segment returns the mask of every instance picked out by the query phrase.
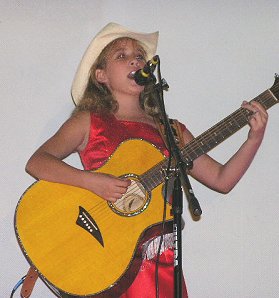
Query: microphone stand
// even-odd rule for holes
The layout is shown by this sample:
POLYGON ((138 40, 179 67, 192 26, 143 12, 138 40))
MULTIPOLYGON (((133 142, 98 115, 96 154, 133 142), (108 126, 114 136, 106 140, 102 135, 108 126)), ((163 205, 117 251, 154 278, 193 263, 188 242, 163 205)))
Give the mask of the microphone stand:
POLYGON ((202 213, 199 203, 193 192, 187 173, 192 167, 192 162, 182 158, 180 150, 177 145, 175 139, 170 123, 169 119, 166 113, 163 98, 163 90, 168 90, 168 85, 165 80, 161 78, 160 67, 160 61, 158 56, 158 83, 153 86, 156 91, 156 99, 165 130, 167 143, 170 154, 170 159, 172 155, 175 160, 175 176, 173 192, 173 199, 172 210, 174 218, 173 220, 174 242, 174 298, 182 298, 182 223, 183 204, 182 185, 188 202, 191 213, 195 216, 200 216, 202 213))

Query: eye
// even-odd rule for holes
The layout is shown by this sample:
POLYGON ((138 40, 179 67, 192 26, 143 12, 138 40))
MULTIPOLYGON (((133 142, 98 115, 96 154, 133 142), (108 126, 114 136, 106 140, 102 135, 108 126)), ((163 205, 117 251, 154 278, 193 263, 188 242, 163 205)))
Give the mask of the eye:
POLYGON ((136 57, 137 60, 141 61, 145 61, 145 59, 144 55, 140 54, 139 53, 136 57))
POLYGON ((124 53, 119 53, 116 58, 119 59, 124 59, 126 57, 124 53))

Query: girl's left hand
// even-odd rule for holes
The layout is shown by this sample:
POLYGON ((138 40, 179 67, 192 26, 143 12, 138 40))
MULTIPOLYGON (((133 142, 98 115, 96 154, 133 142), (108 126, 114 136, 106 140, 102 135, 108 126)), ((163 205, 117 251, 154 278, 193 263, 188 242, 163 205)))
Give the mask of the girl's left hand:
POLYGON ((241 106, 246 109, 252 111, 253 113, 249 118, 250 132, 249 130, 248 139, 252 140, 260 144, 262 140, 264 135, 265 130, 268 120, 268 114, 264 108, 260 103, 253 101, 252 100, 249 104, 247 101, 244 101, 241 106))

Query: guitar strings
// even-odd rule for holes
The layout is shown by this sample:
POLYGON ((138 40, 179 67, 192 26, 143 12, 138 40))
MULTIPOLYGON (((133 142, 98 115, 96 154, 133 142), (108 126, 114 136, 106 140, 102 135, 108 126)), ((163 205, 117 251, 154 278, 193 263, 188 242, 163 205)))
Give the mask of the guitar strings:
MULTIPOLYGON (((230 115, 223 120, 218 123, 210 129, 196 138, 194 139, 189 143, 182 149, 183 154, 187 155, 192 160, 196 157, 197 153, 196 154, 197 149, 201 149, 203 155, 205 153, 203 149, 202 145, 207 145, 203 143, 209 143, 209 141, 213 142, 214 145, 220 143, 215 141, 214 136, 208 135, 207 136, 208 132, 212 132, 213 135, 215 132, 215 138, 221 138, 221 141, 224 141, 227 137, 231 135, 231 133, 227 136, 222 135, 218 134, 222 129, 226 129, 227 131, 231 131, 232 125, 232 123, 230 126, 226 125, 226 120, 228 121, 230 118, 235 121, 238 121, 238 124, 242 119, 243 124, 242 126, 237 128, 233 133, 234 133, 248 123, 248 121, 247 116, 252 113, 250 113, 246 110, 242 108, 240 108, 230 115), (193 155, 192 157, 193 153, 195 153, 194 156, 193 155)), ((262 98, 262 103, 264 104, 269 101, 270 101, 271 97, 270 95, 266 93, 262 98)), ((208 146, 210 150, 212 147, 208 146)))
MULTIPOLYGON (((228 136, 226 135, 221 132, 226 133, 226 129, 229 133, 230 136, 232 128, 234 134, 238 129, 242 127, 248 123, 248 116, 252 114, 253 113, 242 108, 233 113, 237 116, 233 117, 235 115, 231 115, 225 119, 226 120, 220 122, 217 126, 213 128, 212 132, 216 133, 218 138, 218 133, 221 133, 221 138, 224 139, 228 136), (232 123, 231 120, 232 120, 238 123, 237 128, 236 127, 232 127, 232 123), (228 126, 228 120, 230 121, 228 126)), ((206 141, 212 138, 210 137, 212 136, 204 137, 202 134, 201 139, 206 141)), ((200 146, 200 144, 196 142, 197 145, 200 146)), ((214 134, 213 138, 216 135, 214 134)))

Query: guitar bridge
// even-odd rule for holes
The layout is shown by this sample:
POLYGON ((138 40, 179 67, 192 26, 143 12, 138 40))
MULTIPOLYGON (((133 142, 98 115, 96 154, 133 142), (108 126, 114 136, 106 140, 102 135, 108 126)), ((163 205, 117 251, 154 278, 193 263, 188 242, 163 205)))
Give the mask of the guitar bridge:
POLYGON ((78 217, 76 221, 76 224, 92 235, 104 248, 104 244, 102 236, 99 228, 97 224, 91 216, 83 207, 79 206, 79 212, 78 217))

